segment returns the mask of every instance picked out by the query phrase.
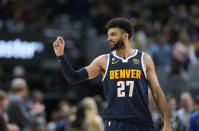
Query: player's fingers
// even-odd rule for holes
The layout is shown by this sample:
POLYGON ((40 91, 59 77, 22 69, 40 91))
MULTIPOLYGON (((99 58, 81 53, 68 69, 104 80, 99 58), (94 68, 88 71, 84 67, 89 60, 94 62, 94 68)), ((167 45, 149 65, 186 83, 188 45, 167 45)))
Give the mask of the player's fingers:
POLYGON ((56 40, 53 44, 54 47, 58 47, 58 45, 59 45, 57 41, 56 40))
POLYGON ((64 44, 64 40, 63 37, 58 37, 58 40, 62 43, 60 44, 64 44))
POLYGON ((56 45, 56 43, 54 41, 53 44, 54 48, 56 45))
POLYGON ((60 40, 63 44, 64 42, 64 41, 63 37, 60 37, 60 40))
POLYGON ((63 39, 61 36, 59 36, 58 35, 57 40, 63 39))
POLYGON ((53 44, 54 48, 56 45, 56 41, 54 41, 53 44))

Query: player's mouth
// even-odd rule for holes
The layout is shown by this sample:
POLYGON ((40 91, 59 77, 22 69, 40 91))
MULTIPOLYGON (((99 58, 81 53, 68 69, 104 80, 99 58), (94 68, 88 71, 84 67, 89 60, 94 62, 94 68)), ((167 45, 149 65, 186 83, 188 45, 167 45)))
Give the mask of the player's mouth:
POLYGON ((114 46, 114 42, 109 42, 110 47, 111 46, 114 46))

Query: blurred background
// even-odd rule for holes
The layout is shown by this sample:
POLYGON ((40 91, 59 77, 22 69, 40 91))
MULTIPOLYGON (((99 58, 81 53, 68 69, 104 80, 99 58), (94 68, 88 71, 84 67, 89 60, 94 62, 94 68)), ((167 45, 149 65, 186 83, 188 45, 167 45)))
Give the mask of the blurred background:
MULTIPOLYGON (((167 97, 172 116, 172 124, 175 130, 183 131, 189 128, 190 115, 196 110, 198 110, 199 80, 199 2, 195 0, 91 0, 0 0, 0 100, 4 104, 0 104, 0 113, 2 111, 8 128, 15 130, 31 130, 35 131, 46 130, 53 131, 72 130, 73 126, 82 127, 76 120, 84 117, 84 125, 90 124, 91 129, 83 129, 88 131, 103 130, 103 109, 106 104, 103 93, 102 83, 101 81, 102 77, 100 76, 92 80, 75 85, 69 85, 65 79, 58 65, 53 49, 52 44, 56 39, 57 36, 63 36, 66 42, 65 52, 74 68, 78 69, 87 65, 95 58, 110 51, 107 41, 106 30, 104 26, 108 20, 114 17, 126 17, 133 23, 134 33, 130 43, 132 47, 149 53, 153 58, 161 87, 167 97), (22 119, 11 118, 15 115, 22 119), (10 113, 15 107, 14 114, 10 113), (20 110, 18 114, 16 110, 20 110)), ((149 91, 149 104, 153 117, 156 129, 161 131, 162 123, 161 119, 157 112, 149 91)))

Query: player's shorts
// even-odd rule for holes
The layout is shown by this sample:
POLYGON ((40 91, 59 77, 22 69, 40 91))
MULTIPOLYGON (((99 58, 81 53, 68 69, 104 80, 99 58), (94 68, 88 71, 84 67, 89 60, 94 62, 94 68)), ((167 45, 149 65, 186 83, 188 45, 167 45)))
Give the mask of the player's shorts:
POLYGON ((105 120, 104 127, 104 131, 155 131, 153 127, 141 125, 139 124, 127 121, 119 120, 105 120))

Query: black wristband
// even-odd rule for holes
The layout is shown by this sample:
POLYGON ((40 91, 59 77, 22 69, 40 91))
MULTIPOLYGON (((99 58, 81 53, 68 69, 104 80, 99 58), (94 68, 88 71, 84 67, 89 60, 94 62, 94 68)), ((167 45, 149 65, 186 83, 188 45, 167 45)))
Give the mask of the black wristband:
POLYGON ((71 65, 66 57, 67 56, 61 55, 63 56, 58 56, 57 58, 59 63, 61 67, 61 69, 65 77, 68 81, 68 82, 73 84, 78 83, 80 82, 88 79, 88 73, 86 69, 84 68, 82 68, 76 71, 74 69, 71 65))

